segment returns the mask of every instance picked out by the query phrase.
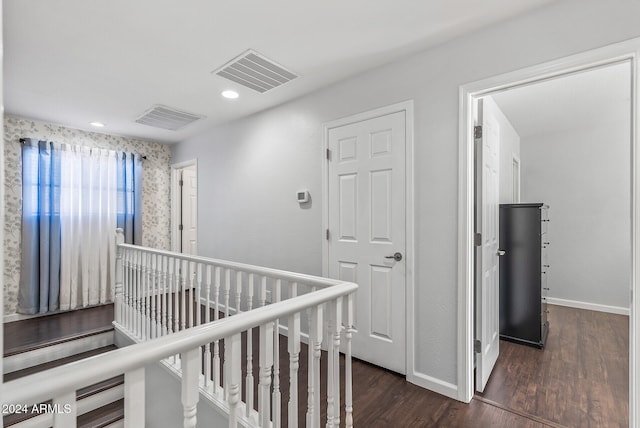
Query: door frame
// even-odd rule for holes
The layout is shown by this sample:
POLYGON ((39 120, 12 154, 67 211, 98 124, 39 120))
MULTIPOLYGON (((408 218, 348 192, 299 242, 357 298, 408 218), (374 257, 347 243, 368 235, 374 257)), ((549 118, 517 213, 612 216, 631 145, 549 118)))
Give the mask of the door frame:
POLYGON ((178 203, 179 185, 179 176, 178 172, 183 169, 191 166, 195 166, 197 176, 197 158, 177 163, 171 165, 171 217, 170 221, 171 237, 171 251, 180 252, 180 241, 179 239, 180 235, 178 227, 180 215, 180 204, 178 203))
POLYGON ((329 227, 329 162, 326 155, 329 145, 329 133, 331 129, 387 115, 399 112, 405 112, 405 233, 406 245, 404 258, 406 264, 405 291, 405 353, 406 357, 405 364, 406 377, 408 381, 421 385, 420 380, 415 370, 414 345, 415 338, 414 301, 414 173, 414 111, 413 100, 405 101, 323 123, 322 168, 322 252, 322 275, 326 277, 329 272, 329 243, 325 236, 326 231, 329 227))
POLYGON ((560 76, 626 61, 631 64, 631 127, 630 131, 631 161, 631 256, 630 325, 629 392, 630 426, 636 426, 640 421, 638 400, 640 391, 640 354, 637 349, 640 344, 640 299, 633 299, 640 293, 640 279, 638 275, 640 248, 640 176, 637 171, 640 164, 640 140, 637 132, 639 121, 638 114, 639 84, 637 67, 640 56, 640 37, 564 58, 462 85, 459 90, 459 161, 458 244, 458 345, 458 400, 469 403, 473 397, 473 291, 474 269, 473 250, 474 159, 473 152, 473 102, 475 98, 560 76))

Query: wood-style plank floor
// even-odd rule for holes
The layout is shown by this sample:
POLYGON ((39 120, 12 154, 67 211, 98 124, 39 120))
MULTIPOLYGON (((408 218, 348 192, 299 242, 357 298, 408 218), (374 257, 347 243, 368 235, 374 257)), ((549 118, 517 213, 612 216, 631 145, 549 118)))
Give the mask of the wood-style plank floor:
POLYGON ((80 334, 84 334, 111 329, 114 318, 114 304, 107 304, 69 312, 62 312, 4 324, 4 356, 20 352, 26 349, 32 349, 49 344, 53 341, 59 342, 71 339, 80 334))
POLYGON ((627 316, 549 305, 550 330, 546 346, 542 350, 505 341, 500 341, 500 355, 484 393, 479 396, 512 410, 538 416, 546 420, 568 427, 628 427, 629 402, 628 391, 629 367, 629 320, 627 316))
MULTIPOLYGON (((403 377, 358 360, 353 361, 354 422, 356 426, 373 427, 605 427, 628 427, 628 317, 624 316, 553 306, 549 315, 551 326, 546 348, 542 350, 502 341, 500 357, 484 393, 467 405, 408 383, 403 377)), ((280 336, 280 373, 283 425, 286 426, 286 411, 288 399, 289 368, 286 337, 280 336)), ((306 385, 307 347, 302 343, 300 356, 299 411, 298 420, 303 427, 306 409, 307 389, 306 385)), ((32 321, 29 331, 13 332, 10 336, 25 341, 24 336, 34 334, 44 336, 58 325, 54 318, 46 318, 32 321)), ((322 354, 322 396, 326 385, 326 354, 322 354)), ((258 370, 258 358, 255 354, 253 373, 257 384, 258 370)), ((89 322, 78 319, 68 324, 77 327, 89 322)), ((256 330, 254 334, 254 352, 258 350, 256 330)), ((323 403, 321 411, 324 419, 327 403, 323 403)), ((87 317, 89 312, 79 311, 78 316, 87 317)), ((103 312, 95 317, 101 319, 107 315, 103 312)), ((246 335, 243 335, 243 352, 245 348, 246 335)), ((344 422, 344 405, 340 421, 344 422)), ((340 372, 344 376, 344 360, 340 372)), ((5 341, 7 329, 10 324, 5 326, 5 341)), ((344 401, 344 389, 340 395, 344 401)))

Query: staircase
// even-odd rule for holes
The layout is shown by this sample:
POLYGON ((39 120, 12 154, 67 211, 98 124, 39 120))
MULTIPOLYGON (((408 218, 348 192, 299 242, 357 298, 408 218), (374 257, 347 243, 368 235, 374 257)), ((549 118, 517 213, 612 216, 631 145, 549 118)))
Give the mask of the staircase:
MULTIPOLYGON (((106 305, 77 311, 61 313, 4 324, 4 382, 10 381, 35 373, 114 350, 113 305, 106 305)), ((77 421, 78 427, 123 427, 124 407, 124 376, 117 376, 76 391, 78 416, 77 421)), ((52 427, 54 405, 49 401, 44 403, 20 403, 27 408, 17 412, 4 414, 3 421, 4 427, 24 428, 29 427, 52 427)))

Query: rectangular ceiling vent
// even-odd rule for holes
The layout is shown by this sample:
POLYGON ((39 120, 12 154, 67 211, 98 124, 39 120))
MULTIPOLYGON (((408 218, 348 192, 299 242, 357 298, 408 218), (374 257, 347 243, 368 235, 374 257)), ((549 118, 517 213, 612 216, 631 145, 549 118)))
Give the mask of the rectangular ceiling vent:
POLYGON ((135 122, 154 127, 174 131, 178 130, 205 117, 202 116, 182 111, 169 107, 161 105, 155 105, 135 120, 135 122))
POLYGON ((221 67, 211 72, 220 76, 262 93, 288 82, 294 79, 298 76, 271 60, 252 50, 248 50, 221 67))

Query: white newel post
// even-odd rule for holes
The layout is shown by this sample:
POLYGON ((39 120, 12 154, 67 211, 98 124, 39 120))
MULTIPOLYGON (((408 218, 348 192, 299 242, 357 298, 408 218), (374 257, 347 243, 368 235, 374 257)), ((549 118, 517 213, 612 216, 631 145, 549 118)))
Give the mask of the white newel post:
POLYGON ((334 311, 333 352, 334 356, 333 361, 334 367, 333 374, 334 378, 333 382, 334 392, 334 402, 333 423, 335 427, 340 427, 340 337, 342 329, 342 304, 343 298, 339 296, 334 303, 334 311))
POLYGON ((201 363, 200 358, 201 356, 200 347, 181 353, 182 385, 182 399, 184 419, 184 428, 195 428, 197 421, 197 404, 199 400, 199 377, 201 369, 201 363))
POLYGON ((124 232, 122 228, 116 228, 116 252, 115 275, 115 311, 116 309, 115 320, 118 324, 123 324, 123 277, 124 273, 123 266, 123 251, 120 246, 120 245, 124 243, 124 232))
POLYGON ((143 367, 138 369, 125 373, 124 412, 124 423, 125 428, 145 427, 145 369, 143 367))

